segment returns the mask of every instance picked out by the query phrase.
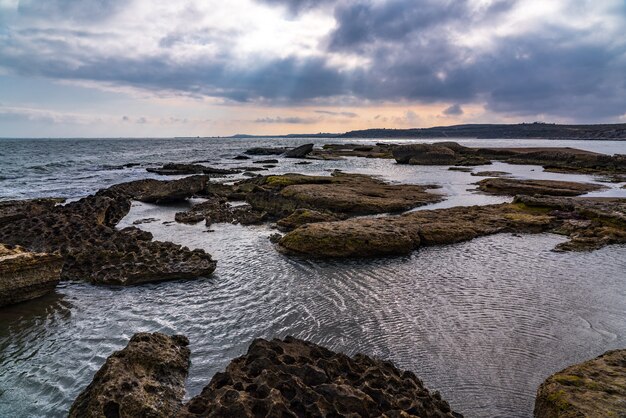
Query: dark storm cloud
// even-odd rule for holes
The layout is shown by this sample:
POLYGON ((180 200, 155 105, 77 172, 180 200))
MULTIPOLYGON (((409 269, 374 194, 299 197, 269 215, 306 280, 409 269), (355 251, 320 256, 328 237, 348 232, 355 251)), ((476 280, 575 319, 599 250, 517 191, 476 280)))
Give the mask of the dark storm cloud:
POLYGON ((455 104, 443 110, 443 114, 446 115, 451 116, 455 116, 462 115, 464 112, 462 108, 459 104, 455 104))
MULTIPOLYGON (((512 0, 502 0, 478 9, 467 0, 312 1, 308 0, 258 0, 297 13, 316 7, 334 7, 336 26, 322 46, 337 56, 355 53, 370 64, 341 70, 328 63, 329 55, 255 59, 245 65, 238 65, 240 58, 230 51, 238 34, 208 30, 164 33, 159 45, 160 52, 152 55, 120 56, 96 53, 82 46, 81 41, 114 43, 116 35, 105 32, 31 27, 0 28, 0 66, 17 74, 67 80, 85 80, 191 95, 219 97, 234 101, 255 101, 270 105, 276 102, 287 104, 340 102, 342 97, 370 102, 415 101, 425 103, 458 103, 443 111, 450 116, 462 114, 461 103, 484 103, 488 110, 506 115, 531 116, 541 114, 588 120, 600 120, 626 114, 626 40, 623 36, 601 37, 603 28, 573 30, 554 25, 537 25, 524 32, 492 38, 488 48, 462 46, 453 34, 468 33, 475 27, 488 26, 505 17, 517 3, 512 0), (173 58, 178 48, 191 44, 200 46, 211 45, 222 49, 210 58, 199 55, 181 61, 173 58)), ((103 19, 116 13, 125 4, 118 0, 89 0, 85 2, 54 0, 47 2, 20 3, 19 12, 30 16, 63 16, 85 20, 103 19)), ((626 10, 622 9, 610 17, 625 19, 626 10)))

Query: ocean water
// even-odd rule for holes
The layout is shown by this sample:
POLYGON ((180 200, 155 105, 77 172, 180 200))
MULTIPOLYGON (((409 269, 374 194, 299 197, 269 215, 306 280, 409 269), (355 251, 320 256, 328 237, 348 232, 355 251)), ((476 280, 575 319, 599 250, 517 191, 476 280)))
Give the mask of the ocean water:
MULTIPOLYGON (((132 334, 141 330, 186 334, 191 341, 192 361, 186 396, 194 396, 233 358, 244 353, 252 338, 295 335, 350 354, 360 352, 394 361, 400 367, 414 371, 431 389, 439 390, 455 409, 469 417, 531 417, 536 388, 548 375, 568 365, 597 356, 606 350, 626 347, 626 246, 613 246, 589 253, 556 253, 550 250, 564 238, 550 234, 516 236, 505 233, 455 245, 422 249, 409 256, 347 261, 309 261, 280 255, 267 238, 275 231, 269 226, 212 225, 209 232, 203 223, 191 226, 168 222, 187 204, 159 206, 135 202, 120 228, 149 217, 158 220, 139 225, 157 238, 207 250, 219 263, 212 277, 123 288, 94 286, 76 282, 63 282, 54 293, 40 299, 0 309, 0 417, 53 417, 66 415, 71 403, 113 351, 123 348, 132 334)), ((72 139, 0 140, 0 199, 54 196, 77 198, 115 183, 153 176, 144 167, 164 162, 201 160, 218 167, 250 166, 251 161, 236 161, 231 158, 254 146, 295 146, 306 142, 331 143, 339 140, 267 139, 72 139)), ((310 165, 296 165, 297 160, 280 159, 278 167, 267 172, 295 172, 323 174, 335 169, 379 175, 391 182, 439 185, 447 200, 424 208, 497 203, 510 198, 481 195, 474 190, 478 177, 440 167, 402 166, 388 160, 350 158, 340 161, 317 161, 310 165)), ((474 169, 507 171, 520 178, 544 178, 596 182, 593 176, 544 173, 540 167, 498 163, 474 169)), ((626 153, 626 142, 524 140, 515 146, 570 146, 608 153, 626 153)), ((468 146, 511 146, 511 140, 460 140, 468 146)), ((594 195, 626 196, 621 184, 607 184, 610 188, 594 195)))

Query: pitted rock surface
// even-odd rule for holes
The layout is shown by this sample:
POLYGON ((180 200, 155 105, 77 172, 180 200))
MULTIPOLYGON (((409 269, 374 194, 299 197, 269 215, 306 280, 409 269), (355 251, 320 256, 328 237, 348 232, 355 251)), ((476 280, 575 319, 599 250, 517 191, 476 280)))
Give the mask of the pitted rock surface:
POLYGON ((429 391, 412 372, 399 370, 391 362, 376 360, 361 354, 350 357, 298 339, 288 337, 284 340, 255 340, 249 348, 247 354, 232 361, 223 373, 217 373, 203 392, 188 402, 177 416, 181 418, 202 417, 359 417, 460 417, 438 393, 429 391))

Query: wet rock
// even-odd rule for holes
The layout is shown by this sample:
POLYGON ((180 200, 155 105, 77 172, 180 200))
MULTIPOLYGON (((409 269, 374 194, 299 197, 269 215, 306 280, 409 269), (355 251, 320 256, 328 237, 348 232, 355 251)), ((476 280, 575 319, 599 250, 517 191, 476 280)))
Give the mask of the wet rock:
POLYGON ((246 355, 233 360, 223 373, 217 373, 199 395, 190 400, 178 414, 178 418, 231 416, 242 417, 349 416, 374 417, 379 416, 460 417, 438 393, 429 391, 413 373, 399 370, 390 362, 373 359, 361 354, 350 357, 340 353, 336 353, 309 342, 288 337, 283 340, 268 341, 261 339, 253 341, 246 355))
POLYGON ((243 155, 239 155, 233 158, 235 160, 249 160, 250 158, 250 157, 243 155))
POLYGON ((170 182, 144 181, 121 184, 101 191, 96 194, 62 206, 50 206, 46 211, 23 212, 19 219, 0 226, 0 242, 13 245, 20 245, 34 252, 48 253, 59 252, 63 260, 61 279, 85 280, 100 284, 132 285, 148 282, 206 276, 212 274, 216 264, 208 254, 201 250, 193 250, 168 242, 151 241, 146 235, 129 230, 119 231, 114 227, 130 210, 132 198, 145 198, 149 201, 166 201, 177 200, 204 188, 205 179, 193 177, 170 182))
POLYGON ((299 165, 309 165, 313 163, 309 161, 299 161, 301 162, 297 162, 294 164, 299 165))
POLYGON ((338 159, 349 156, 371 158, 392 158, 391 150, 396 145, 382 143, 378 143, 373 146, 365 146, 357 144, 326 144, 320 149, 316 149, 308 156, 310 157, 322 159, 338 159))
POLYGON ((471 167, 467 167, 459 166, 461 167, 455 166, 453 166, 448 168, 449 171, 453 171, 468 172, 472 172, 473 169, 471 167))
POLYGON ((488 177, 504 177, 512 175, 510 174, 512 173, 501 171, 482 171, 478 172, 474 172, 470 174, 473 176, 488 177))
POLYGON ((53 290, 59 282, 62 263, 62 258, 57 254, 34 253, 17 246, 8 246, 0 243, 0 307, 37 298, 53 290))
POLYGON ((512 204, 463 207, 418 211, 396 216, 350 219, 342 221, 314 223, 301 226, 286 234, 279 243, 279 248, 287 253, 311 257, 365 257, 407 254, 421 246, 450 244, 497 233, 527 233, 554 232, 568 236, 571 240, 558 245, 555 249, 561 251, 586 251, 612 244, 626 243, 626 199, 615 199, 517 196, 512 204))
POLYGON ((87 388, 76 399, 69 412, 69 418, 132 417, 168 418, 175 416, 181 407, 185 389, 185 382, 190 364, 190 352, 188 348, 189 340, 183 336, 169 336, 158 333, 136 333, 125 348, 112 354, 96 374, 87 388))
POLYGON ((267 169, 262 167, 254 166, 247 166, 243 167, 237 167, 238 170, 247 171, 245 172, 250 172, 267 171, 267 169))
POLYGON ((285 152, 283 156, 287 158, 303 158, 307 155, 312 152, 314 145, 315 144, 305 144, 285 152))
POLYGON ((470 149, 453 142, 443 142, 434 144, 413 144, 397 146, 393 148, 392 153, 397 162, 401 164, 424 165, 461 165, 461 166, 490 164, 489 160, 474 154, 470 149))
POLYGON ((280 155, 288 151, 289 149, 290 148, 283 147, 277 148, 255 147, 256 148, 252 148, 245 151, 245 154, 252 155, 280 155))
POLYGON ((309 223, 324 222, 328 222, 340 220, 339 217, 328 212, 321 212, 309 209, 297 209, 287 217, 281 219, 276 223, 279 230, 286 232, 290 231, 298 227, 309 223))
POLYGON ((265 213, 261 212, 257 212, 249 205, 231 206, 225 199, 213 198, 195 205, 187 211, 183 212, 179 212, 175 214, 175 221, 183 223, 196 223, 204 220, 207 226, 217 223, 228 223, 249 225, 262 223, 265 219, 265 213))
POLYGON ((209 175, 216 177, 230 175, 239 173, 239 170, 221 169, 197 164, 175 163, 168 163, 158 168, 146 168, 146 171, 162 175, 179 175, 202 174, 209 175))
POLYGON ((257 160, 252 163, 256 164, 277 164, 280 162, 276 159, 265 159, 263 160, 257 160))
POLYGON ((18 200, 0 201, 0 225, 6 224, 30 216, 43 213, 49 210, 58 204, 64 202, 64 199, 56 198, 43 198, 41 199, 18 200))
POLYGON ((542 383, 538 390, 535 403, 534 414, 535 418, 584 417, 626 417, 626 350, 616 350, 607 352, 592 360, 571 366, 551 376, 542 383))
POLYGON ((503 178, 488 178, 478 182, 478 189, 486 193, 500 195, 510 195, 512 196, 517 194, 559 196, 576 196, 595 191, 606 189, 605 186, 594 184, 563 181, 543 180, 526 180, 503 178))
POLYGON ((271 234, 269 237, 270 242, 275 244, 279 242, 282 237, 282 235, 278 233, 273 233, 275 234, 271 234))
POLYGON ((443 196, 425 191, 429 188, 436 187, 427 185, 391 185, 370 176, 335 172, 330 176, 310 176, 295 174, 268 176, 252 180, 255 187, 246 195, 246 200, 256 211, 263 211, 275 217, 286 217, 298 209, 307 209, 351 216, 355 215, 397 212, 441 200, 443 196))
POLYGON ((183 201, 193 196, 205 194, 209 187, 209 176, 198 175, 170 181, 163 181, 150 179, 140 180, 118 184, 98 192, 96 196, 121 196, 126 199, 131 199, 149 203, 166 203, 183 201))

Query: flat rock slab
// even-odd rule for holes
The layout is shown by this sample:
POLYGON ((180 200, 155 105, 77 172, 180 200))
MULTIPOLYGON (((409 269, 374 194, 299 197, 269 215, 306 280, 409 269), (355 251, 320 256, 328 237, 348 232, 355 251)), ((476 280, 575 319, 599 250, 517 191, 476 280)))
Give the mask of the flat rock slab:
POLYGON ((76 399, 69 412, 69 418, 128 418, 135 417, 168 418, 173 417, 181 407, 185 389, 185 382, 190 364, 190 352, 188 348, 189 340, 183 336, 169 336, 158 333, 138 333, 133 336, 125 348, 112 354, 96 374, 91 383, 76 399))
POLYGON ((584 183, 564 181, 542 180, 527 180, 504 178, 488 178, 478 182, 478 189, 488 194, 503 195, 509 195, 513 196, 518 194, 535 195, 560 196, 576 196, 595 191, 606 189, 606 187, 598 184, 584 183))
POLYGON ((542 383, 538 390, 534 410, 534 417, 539 418, 564 418, 585 417, 589 418, 626 417, 626 350, 616 350, 607 352, 592 360, 571 366, 551 376, 542 383))
POLYGON ((438 393, 429 391, 412 372, 399 370, 390 362, 373 359, 359 353, 352 358, 340 353, 336 353, 309 342, 288 337, 284 340, 255 340, 249 348, 247 354, 232 361, 223 373, 217 373, 203 392, 188 402, 177 416, 181 418, 206 417, 309 417, 339 416, 368 417, 460 417, 438 393))
POLYGON ((500 233, 528 233, 553 232, 568 236, 571 240, 558 245, 555 249, 562 251, 581 251, 597 249, 607 245, 626 243, 626 199, 609 199, 517 196, 512 204, 477 206, 416 211, 397 216, 386 216, 374 218, 359 218, 333 222, 322 222, 303 225, 288 233, 280 240, 278 248, 285 253, 315 258, 356 258, 407 254, 421 246, 442 245, 470 240, 477 237, 500 233))
POLYGON ((0 244, 0 307, 37 298, 53 290, 60 281, 60 275, 63 262, 62 257, 58 254, 35 253, 27 251, 24 248, 0 244))

